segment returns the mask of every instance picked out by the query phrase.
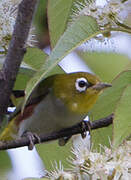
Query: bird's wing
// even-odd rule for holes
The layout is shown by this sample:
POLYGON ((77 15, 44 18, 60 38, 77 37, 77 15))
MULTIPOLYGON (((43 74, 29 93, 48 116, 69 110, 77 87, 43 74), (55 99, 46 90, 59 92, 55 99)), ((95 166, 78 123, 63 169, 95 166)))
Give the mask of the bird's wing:
MULTIPOLYGON (((30 106, 33 105, 37 104, 42 100, 43 100, 44 97, 50 93, 51 87, 53 85, 54 77, 57 75, 53 75, 41 81, 38 86, 34 89, 29 98, 25 107, 25 109, 30 106)), ((21 112, 21 108, 24 100, 22 100, 20 104, 21 105, 18 105, 16 109, 10 116, 9 121, 11 121, 15 116, 21 112)), ((17 95, 17 97, 21 94, 22 95, 24 95, 24 92, 20 91, 20 94, 19 93, 18 91, 14 92, 16 91, 13 92, 17 95)))

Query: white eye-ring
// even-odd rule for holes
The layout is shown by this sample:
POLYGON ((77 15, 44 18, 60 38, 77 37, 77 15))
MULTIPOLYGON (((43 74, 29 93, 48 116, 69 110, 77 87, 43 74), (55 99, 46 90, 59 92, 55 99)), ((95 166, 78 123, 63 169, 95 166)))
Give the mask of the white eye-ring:
POLYGON ((77 78, 75 84, 76 90, 80 92, 82 92, 86 91, 87 87, 88 87, 88 83, 87 79, 82 77, 83 78, 77 78))

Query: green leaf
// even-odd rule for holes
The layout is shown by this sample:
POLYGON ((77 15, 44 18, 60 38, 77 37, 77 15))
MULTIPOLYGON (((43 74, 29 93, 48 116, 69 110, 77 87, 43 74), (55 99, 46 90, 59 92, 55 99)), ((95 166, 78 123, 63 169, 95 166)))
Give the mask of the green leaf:
POLYGON ((120 100, 117 105, 115 110, 115 114, 113 122, 113 143, 114 147, 116 147, 122 143, 123 141, 124 140, 131 135, 131 84, 125 88, 120 99, 120 100))
POLYGON ((85 52, 87 53, 79 52, 78 53, 84 60, 87 64, 89 68, 91 68, 92 71, 100 77, 103 81, 110 82, 114 79, 115 76, 124 70, 128 68, 129 70, 129 67, 130 59, 127 57, 123 55, 112 53, 93 53, 85 52))
POLYGON ((76 21, 68 28, 60 39, 48 58, 47 59, 45 66, 34 76, 28 84, 26 90, 26 95, 25 100, 23 106, 23 110, 26 103, 26 102, 30 95, 32 91, 42 79, 50 75, 50 73, 60 60, 62 60, 66 55, 72 51, 77 47, 84 42, 97 35, 99 33, 98 29, 99 30, 98 26, 96 22, 93 18, 86 16, 82 16, 80 17, 79 17, 77 21, 76 21))
POLYGON ((67 24, 67 23, 71 9, 73 1, 73 0, 64 1, 62 0, 48 0, 48 23, 49 27, 50 41, 52 47, 54 47, 62 34, 63 34, 66 28, 67 24))
POLYGON ((36 9, 35 15, 33 20, 34 26, 35 24, 35 29, 37 36, 37 38, 40 36, 44 35, 42 34, 46 32, 47 24, 47 6, 48 0, 44 0, 43 2, 43 0, 39 0, 39 2, 37 6, 37 11, 36 9))
POLYGON ((7 179, 7 175, 10 170, 12 167, 11 158, 10 160, 8 153, 7 155, 7 151, 1 151, 0 154, 0 179, 2 180, 6 180, 7 179))
POLYGON ((27 83, 30 79, 35 73, 37 71, 44 65, 45 61, 48 56, 47 54, 46 54, 41 50, 37 48, 27 48, 27 51, 24 57, 24 62, 20 68, 19 73, 16 80, 15 85, 15 89, 25 89, 25 88, 27 84, 27 83))
MULTIPOLYGON (((112 83, 112 87, 105 90, 101 95, 94 106, 91 111, 91 115, 93 116, 93 120, 95 120, 106 117, 107 116, 114 112, 117 104, 122 95, 124 89, 127 85, 131 84, 131 70, 127 71, 125 71, 119 74, 116 78, 112 83)), ((95 149, 100 144, 109 146, 109 138, 111 141, 112 137, 112 126, 110 126, 108 127, 99 129, 92 132, 92 139, 95 149)))
POLYGON ((21 90, 25 89, 26 86, 28 81, 31 79, 36 72, 36 71, 31 69, 27 67, 20 67, 20 69, 16 79, 14 89, 18 90, 23 89, 21 90))
POLYGON ((36 71, 28 67, 25 67, 21 66, 19 70, 20 75, 21 74, 24 74, 30 77, 32 77, 36 72, 36 71))
POLYGON ((92 109, 93 116, 96 118, 101 118, 107 116, 113 112, 114 112, 116 105, 118 102, 122 94, 125 87, 131 83, 131 70, 127 70, 129 71, 124 71, 117 76, 113 81, 112 83, 112 87, 105 90, 104 89, 104 93, 101 94, 98 100, 92 109))
POLYGON ((27 48, 27 51, 24 57, 24 61, 26 64, 27 65, 35 70, 39 70, 44 64, 46 59, 48 56, 48 55, 44 53, 45 52, 37 48, 27 48))
POLYGON ((29 76, 25 74, 21 74, 19 73, 16 79, 16 80, 14 88, 16 90, 24 90, 25 89, 27 84, 31 77, 29 77, 29 76))
POLYGON ((68 25, 68 22, 71 21, 71 16, 73 13, 73 12, 77 10, 77 7, 76 9, 75 4, 81 3, 85 4, 85 1, 83 0, 64 0, 66 1, 60 0, 48 0, 47 12, 48 16, 48 21, 49 31, 51 47, 54 48, 57 42, 66 29, 68 25))
MULTIPOLYGON (((14 89, 20 90, 21 89, 25 89, 27 83, 30 79, 36 72, 37 71, 31 68, 33 67, 22 65, 21 65, 17 76, 16 79, 14 87, 14 89)), ((3 62, 1 59, 0 64, 0 70, 2 68, 4 60, 3 62)))

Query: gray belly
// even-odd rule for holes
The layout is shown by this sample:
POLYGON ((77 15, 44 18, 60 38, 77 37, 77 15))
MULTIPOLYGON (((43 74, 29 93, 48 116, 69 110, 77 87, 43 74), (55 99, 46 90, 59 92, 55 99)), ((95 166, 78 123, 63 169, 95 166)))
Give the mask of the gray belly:
POLYGON ((40 102, 40 104, 36 107, 34 112, 32 116, 21 123, 19 131, 19 136, 20 136, 26 131, 28 131, 39 134, 46 134, 58 131, 64 128, 70 127, 81 121, 84 117, 84 116, 72 113, 72 112, 67 111, 67 109, 65 106, 60 100, 56 99, 55 100, 49 95, 47 95, 44 99, 44 100, 40 102))

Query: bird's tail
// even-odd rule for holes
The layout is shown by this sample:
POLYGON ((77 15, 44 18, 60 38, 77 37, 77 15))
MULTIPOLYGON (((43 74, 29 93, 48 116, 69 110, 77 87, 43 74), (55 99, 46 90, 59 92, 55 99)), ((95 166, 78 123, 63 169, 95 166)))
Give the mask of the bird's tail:
POLYGON ((15 121, 17 117, 18 116, 14 117, 15 118, 11 120, 7 126, 7 127, 4 128, 0 135, 0 141, 9 141, 17 138, 18 136, 18 127, 16 125, 15 121))

